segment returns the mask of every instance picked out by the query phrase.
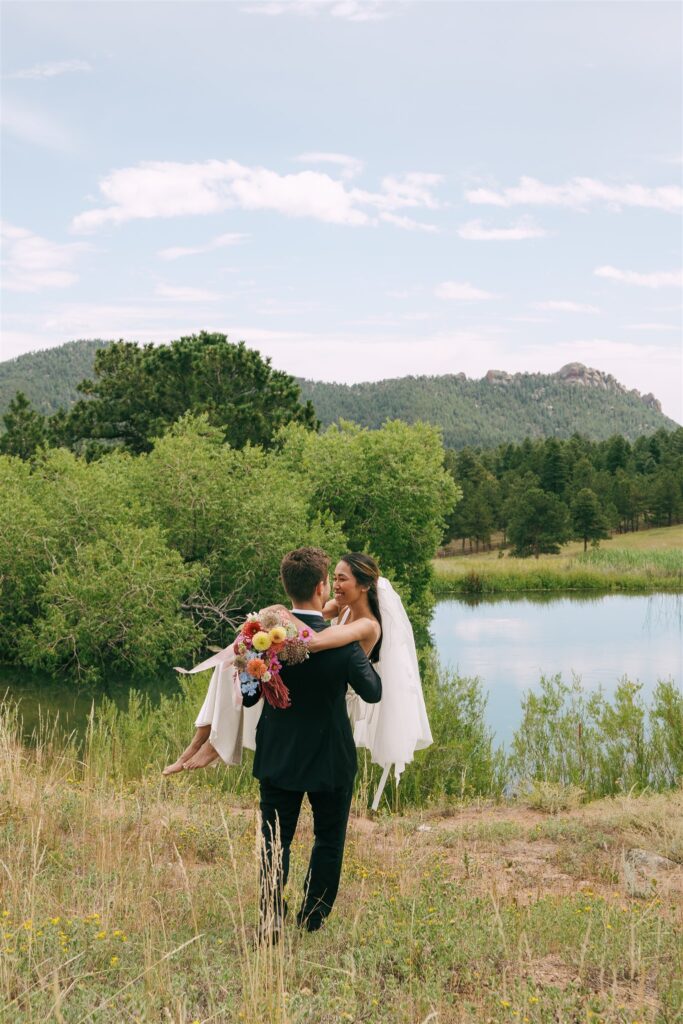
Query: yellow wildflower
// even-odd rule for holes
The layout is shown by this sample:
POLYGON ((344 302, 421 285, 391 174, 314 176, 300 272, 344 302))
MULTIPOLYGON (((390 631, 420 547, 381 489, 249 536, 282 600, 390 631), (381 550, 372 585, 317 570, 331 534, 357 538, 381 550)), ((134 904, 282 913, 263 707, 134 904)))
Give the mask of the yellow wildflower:
POLYGON ((253 636, 252 641, 253 648, 259 652, 263 652, 269 649, 272 643, 271 636, 267 633, 263 631, 259 631, 253 636))
POLYGON ((110 962, 111 966, 116 966, 119 962, 119 957, 115 955, 111 957, 110 962))

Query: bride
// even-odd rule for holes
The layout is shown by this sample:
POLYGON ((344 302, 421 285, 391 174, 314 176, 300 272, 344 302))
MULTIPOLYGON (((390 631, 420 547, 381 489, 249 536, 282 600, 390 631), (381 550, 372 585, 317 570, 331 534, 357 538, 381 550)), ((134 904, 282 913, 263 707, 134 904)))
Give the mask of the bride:
MULTIPOLYGON (((358 641, 382 679, 382 700, 376 704, 367 704, 353 692, 348 693, 347 707, 353 728, 356 745, 370 750, 373 761, 384 769, 372 807, 377 807, 392 764, 397 782, 416 750, 430 746, 432 739, 424 701, 412 628, 400 598, 388 580, 381 576, 376 562, 370 556, 360 553, 348 553, 341 558, 334 571, 334 600, 328 602, 323 613, 327 619, 337 618, 337 624, 312 635, 309 645, 310 654, 358 641)), ((192 741, 175 762, 164 769, 164 775, 208 766, 220 758, 227 764, 239 764, 243 745, 253 749, 255 728, 261 709, 261 702, 254 708, 239 708, 234 698, 232 646, 192 669, 192 673, 215 667, 204 704, 195 723, 197 730, 192 741)), ((295 623, 301 625, 293 614, 288 612, 295 623)), ((280 611, 287 611, 281 606, 274 606, 280 611)))

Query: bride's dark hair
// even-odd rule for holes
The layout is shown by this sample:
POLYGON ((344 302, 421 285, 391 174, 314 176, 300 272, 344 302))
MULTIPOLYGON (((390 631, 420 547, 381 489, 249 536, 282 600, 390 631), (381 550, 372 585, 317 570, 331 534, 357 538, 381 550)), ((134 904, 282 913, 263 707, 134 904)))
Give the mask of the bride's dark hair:
MULTIPOLYGON (((382 624, 377 585, 380 575, 380 570, 375 560, 367 554, 356 552, 351 552, 342 556, 340 560, 348 565, 355 580, 362 587, 368 587, 368 601, 373 614, 382 628, 382 624)), ((382 642, 382 632, 380 637, 370 653, 369 658, 372 663, 376 663, 379 659, 382 642)))

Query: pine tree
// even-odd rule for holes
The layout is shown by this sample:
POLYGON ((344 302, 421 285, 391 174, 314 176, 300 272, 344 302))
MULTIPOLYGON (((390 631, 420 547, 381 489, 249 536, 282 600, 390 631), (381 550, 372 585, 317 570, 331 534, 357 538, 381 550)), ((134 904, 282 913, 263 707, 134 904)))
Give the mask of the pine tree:
POLYGON ((609 536, 607 521, 603 513, 597 495, 589 488, 583 488, 576 495, 571 504, 571 513, 573 536, 577 539, 582 539, 584 543, 584 551, 586 551, 589 540, 596 542, 609 536))
POLYGON ((46 431, 45 418, 35 411, 23 391, 18 391, 10 403, 7 413, 2 417, 6 431, 0 438, 0 453, 16 456, 24 460, 30 459, 40 445, 44 442, 46 431))

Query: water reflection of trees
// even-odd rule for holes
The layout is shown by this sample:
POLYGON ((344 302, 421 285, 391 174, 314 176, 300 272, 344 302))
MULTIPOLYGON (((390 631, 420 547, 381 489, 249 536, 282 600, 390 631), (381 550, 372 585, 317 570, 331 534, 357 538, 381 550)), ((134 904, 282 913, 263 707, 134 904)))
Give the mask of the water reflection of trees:
POLYGON ((643 626, 643 631, 650 633, 659 628, 672 629, 678 628, 679 634, 683 635, 683 594, 654 593, 648 596, 646 604, 643 626))

